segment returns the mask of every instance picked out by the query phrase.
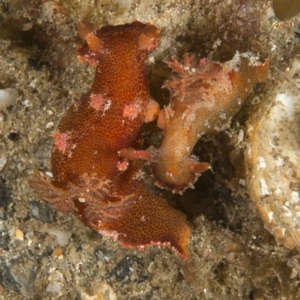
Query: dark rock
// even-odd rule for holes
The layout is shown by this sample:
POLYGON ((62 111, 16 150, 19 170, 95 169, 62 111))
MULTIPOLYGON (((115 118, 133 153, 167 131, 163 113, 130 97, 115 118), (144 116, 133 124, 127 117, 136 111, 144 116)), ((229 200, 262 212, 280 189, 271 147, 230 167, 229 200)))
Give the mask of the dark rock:
POLYGON ((6 251, 10 250, 9 249, 9 239, 8 235, 2 235, 2 232, 0 232, 0 248, 6 251))
POLYGON ((6 289, 11 290, 18 291, 20 287, 20 284, 18 284, 12 275, 10 270, 6 263, 6 259, 4 257, 0 257, 0 282, 5 288, 6 289))
POLYGON ((12 201, 12 199, 8 190, 4 185, 2 181, 0 179, 0 220, 6 220, 7 218, 7 212, 8 208, 12 201))
POLYGON ((54 222, 55 220, 54 214, 53 213, 45 203, 38 201, 37 201, 34 200, 29 202, 29 205, 31 216, 43 222, 50 223, 54 222))
POLYGON ((112 256, 114 252, 115 251, 109 250, 107 249, 102 246, 97 246, 94 251, 94 256, 98 259, 106 261, 109 261, 112 256))
POLYGON ((34 70, 39 71, 43 68, 44 64, 44 63, 38 60, 33 58, 29 58, 28 61, 28 63, 34 70))
POLYGON ((9 139, 14 142, 18 140, 19 140, 20 137, 19 132, 15 132, 13 131, 8 134, 8 139, 9 139))
POLYGON ((144 268, 144 262, 142 258, 135 256, 125 256, 127 257, 123 258, 109 274, 108 276, 110 277, 114 277, 116 281, 124 283, 132 282, 136 282, 139 283, 147 279, 148 277, 148 273, 144 268))
POLYGON ((36 275, 36 264, 32 261, 29 259, 25 257, 21 257, 20 259, 14 260, 10 262, 10 273, 16 283, 21 286, 24 287, 28 290, 33 286, 36 275))

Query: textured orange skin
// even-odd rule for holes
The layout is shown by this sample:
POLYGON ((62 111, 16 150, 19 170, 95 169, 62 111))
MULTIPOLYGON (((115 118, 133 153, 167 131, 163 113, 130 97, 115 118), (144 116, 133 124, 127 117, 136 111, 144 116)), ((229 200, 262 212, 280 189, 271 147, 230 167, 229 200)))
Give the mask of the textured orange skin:
POLYGON ((148 90, 145 72, 144 61, 151 50, 157 45, 157 28, 151 25, 134 22, 118 26, 106 26, 94 33, 89 32, 90 25, 86 26, 83 36, 88 36, 89 41, 82 46, 77 48, 79 59, 86 61, 93 65, 97 66, 95 78, 91 90, 72 106, 62 118, 57 130, 59 138, 62 134, 67 134, 66 147, 62 148, 54 146, 51 161, 53 179, 51 180, 41 175, 38 179, 32 180, 32 185, 40 194, 42 198, 52 203, 58 210, 73 213, 87 225, 105 236, 117 239, 126 247, 143 248, 152 245, 167 245, 186 258, 190 229, 185 222, 186 218, 183 214, 168 206, 165 200, 153 196, 147 189, 140 175, 141 166, 139 161, 130 162, 124 169, 118 168, 118 164, 123 162, 118 153, 121 149, 136 145, 136 140, 146 115, 146 107, 151 99, 148 90), (91 103, 91 99, 100 99, 98 109, 91 103), (107 106, 105 110, 101 108, 101 103, 106 101, 107 106), (142 48, 139 44, 139 38, 142 34, 142 48), (95 45, 101 46, 98 50, 94 50, 95 45), (89 42, 93 45, 92 50, 88 47, 89 42), (92 95, 101 95, 96 98, 92 95))
POLYGON ((170 89, 172 95, 169 107, 167 109, 164 127, 164 139, 159 149, 150 148, 150 164, 155 177, 157 186, 171 190, 175 193, 181 193, 188 188, 193 188, 193 184, 202 172, 197 173, 191 170, 191 165, 198 163, 190 156, 196 143, 202 135, 222 130, 229 123, 231 119, 240 109, 247 96, 252 92, 252 88, 255 83, 265 81, 268 75, 269 61, 262 63, 255 61, 250 63, 250 58, 243 57, 244 53, 241 57, 237 56, 231 61, 223 63, 208 61, 201 59, 198 64, 192 56, 186 55, 183 66, 175 58, 169 64, 173 72, 173 77, 165 86, 170 89))

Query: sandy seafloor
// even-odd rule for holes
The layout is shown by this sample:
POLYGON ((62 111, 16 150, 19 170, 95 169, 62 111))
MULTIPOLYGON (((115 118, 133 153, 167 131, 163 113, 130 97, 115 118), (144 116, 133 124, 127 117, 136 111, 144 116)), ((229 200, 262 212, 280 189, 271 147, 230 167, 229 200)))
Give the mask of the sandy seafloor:
MULTIPOLYGON (((120 300, 157 299, 191 300, 198 299, 300 299, 300 256, 297 249, 287 249, 276 241, 265 227, 249 196, 243 163, 244 139, 247 119, 253 108, 268 99, 269 90, 275 91, 277 84, 287 80, 286 87, 295 93, 300 91, 295 82, 299 76, 288 74, 290 64, 299 58, 299 22, 297 18, 278 25, 266 1, 207 1, 164 0, 160 1, 84 1, 0 0, 0 89, 15 88, 19 95, 12 104, 1 108, 0 117, 0 299, 116 299, 120 300), (87 90, 93 79, 93 69, 76 61, 75 44, 80 43, 75 26, 80 18, 90 21, 100 27, 106 24, 121 24, 135 20, 153 23, 162 30, 162 40, 147 62, 150 90, 151 94, 162 106, 168 103, 168 92, 160 88, 170 72, 163 62, 173 55, 181 56, 186 52, 194 52, 202 56, 225 61, 231 58, 236 51, 252 50, 263 58, 270 57, 271 67, 268 82, 257 86, 239 115, 230 124, 228 129, 212 137, 205 137, 195 148, 195 153, 214 167, 200 178, 194 190, 189 190, 181 196, 154 188, 149 177, 149 188, 169 200, 170 204, 187 214, 192 233, 189 245, 189 260, 183 260, 169 249, 152 247, 143 251, 124 249, 116 242, 102 238, 98 233, 92 231, 71 215, 58 213, 48 204, 39 199, 29 187, 28 179, 36 169, 48 173, 52 142, 52 134, 66 109, 87 90)), ((145 146, 158 144, 162 134, 153 124, 147 126, 143 132, 145 146)))

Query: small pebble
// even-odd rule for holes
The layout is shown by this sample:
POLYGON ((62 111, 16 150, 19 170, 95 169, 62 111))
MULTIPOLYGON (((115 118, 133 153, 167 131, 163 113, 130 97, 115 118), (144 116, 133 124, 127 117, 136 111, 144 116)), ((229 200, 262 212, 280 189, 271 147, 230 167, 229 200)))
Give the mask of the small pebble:
POLYGON ((3 169, 7 162, 7 158, 4 154, 0 156, 0 171, 3 169))
POLYGON ((54 123, 53 122, 49 122, 46 124, 46 128, 49 129, 53 127, 54 127, 54 123))
POLYGON ((63 249, 60 247, 56 247, 53 251, 51 255, 52 256, 61 256, 63 253, 63 249))
POLYGON ((12 88, 7 88, 5 89, 1 89, 0 92, 0 109, 2 109, 6 107, 15 103, 17 99, 18 95, 18 91, 16 89, 12 88))
POLYGON ((18 240, 24 240, 24 232, 22 230, 18 229, 16 229, 15 234, 15 238, 18 240))

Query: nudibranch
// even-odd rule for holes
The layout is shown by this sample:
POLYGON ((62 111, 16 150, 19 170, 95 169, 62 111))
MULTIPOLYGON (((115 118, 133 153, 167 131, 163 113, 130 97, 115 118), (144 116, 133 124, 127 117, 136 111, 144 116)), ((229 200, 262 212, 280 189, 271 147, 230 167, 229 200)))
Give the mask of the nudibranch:
POLYGON ((96 75, 90 91, 83 95, 80 100, 74 103, 62 118, 54 135, 54 143, 51 161, 52 179, 41 174, 31 180, 31 184, 44 200, 50 202, 58 211, 71 212, 92 229, 99 232, 104 236, 119 240, 124 247, 141 249, 153 245, 169 246, 183 257, 187 258, 187 246, 191 230, 186 223, 186 216, 168 205, 166 201, 151 194, 144 185, 140 161, 130 161, 120 156, 120 150, 139 146, 137 140, 142 124, 157 118, 160 106, 149 95, 144 62, 148 55, 157 45, 160 35, 159 29, 152 25, 138 22, 116 26, 106 26, 96 31, 92 24, 82 21, 78 25, 79 36, 86 42, 77 48, 78 58, 96 67, 96 75))
POLYGON ((175 57, 169 64, 173 72, 173 76, 165 85, 171 92, 171 102, 160 114, 158 121, 159 126, 164 129, 164 138, 159 149, 151 147, 143 152, 130 149, 122 150, 123 156, 131 158, 142 158, 150 161, 150 165, 155 178, 157 186, 171 190, 175 193, 181 193, 188 188, 192 188, 199 175, 211 167, 208 163, 199 162, 197 158, 190 155, 196 143, 202 135, 223 130, 225 126, 229 124, 230 120, 240 109, 246 97, 250 94, 255 83, 265 81, 268 75, 269 61, 260 62, 248 52, 241 54, 236 54, 232 60, 222 63, 201 59, 197 61, 194 56, 186 54, 182 65, 175 57))

